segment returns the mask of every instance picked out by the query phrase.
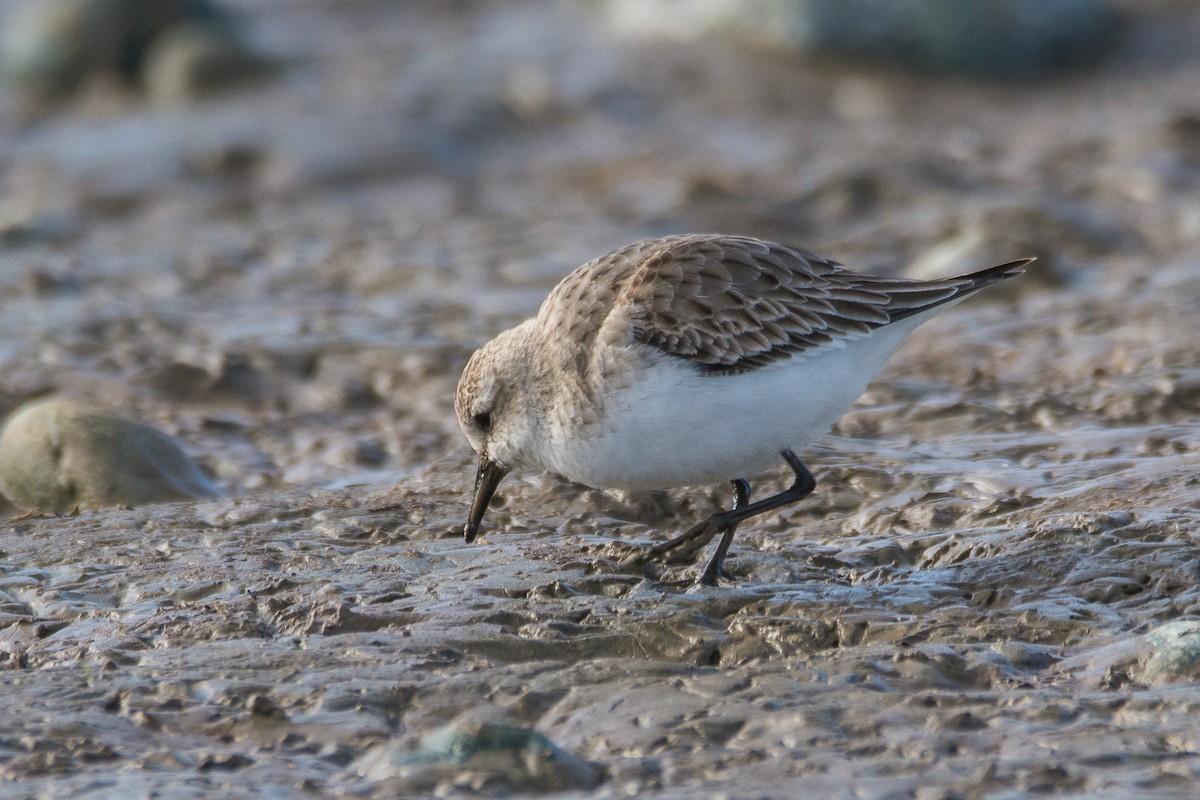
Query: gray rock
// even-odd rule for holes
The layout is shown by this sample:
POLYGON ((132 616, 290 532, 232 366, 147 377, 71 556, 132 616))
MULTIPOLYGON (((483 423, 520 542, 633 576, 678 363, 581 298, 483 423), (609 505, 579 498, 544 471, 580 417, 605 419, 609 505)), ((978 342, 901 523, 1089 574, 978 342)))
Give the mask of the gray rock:
POLYGON ((224 40, 223 49, 241 48, 233 18, 210 0, 42 0, 24 5, 5 33, 0 60, 6 81, 39 102, 62 99, 91 80, 105 76, 132 85, 142 77, 143 66, 153 45, 169 32, 194 25, 205 25, 210 41, 215 37, 224 40))
POLYGON ((70 92, 80 84, 87 69, 86 43, 80 27, 80 22, 87 0, 64 0, 60 2, 27 4, 10 22, 4 37, 1 62, 6 82, 40 97, 56 97, 70 92))
POLYGON ((1144 638, 1150 646, 1149 656, 1141 671, 1141 678, 1148 683, 1158 683, 1174 679, 1195 680, 1200 679, 1200 620, 1181 620, 1164 624, 1146 633, 1144 638))
POLYGON ((694 41, 715 34, 733 36, 756 45, 791 50, 842 53, 928 70, 972 73, 994 77, 1026 77, 1095 53, 1112 25, 1113 15, 1105 0, 994 0, 985 3, 956 0, 608 0, 604 7, 617 30, 694 41))
POLYGON ((969 229, 935 245, 914 259, 905 270, 905 277, 920 280, 926 280, 963 274, 1021 258, 1033 256, 1039 259, 1027 269, 1025 275, 1013 282, 1016 286, 996 286, 997 291, 982 296, 991 301, 1006 300, 1034 289, 1057 288, 1065 282, 1058 262, 1052 253, 1012 243, 1009 239, 976 229, 969 229))
POLYGON ((273 62, 255 55, 245 47, 238 37, 232 35, 228 26, 204 22, 194 22, 174 27, 156 39, 147 50, 142 71, 142 82, 151 100, 159 105, 182 105, 238 84, 268 76, 275 68, 273 62))
POLYGON ((149 426, 96 407, 58 398, 31 402, 13 412, 0 432, 0 491, 17 506, 59 512, 76 506, 135 505, 182 500, 218 497, 221 493, 174 439, 149 426))
POLYGON ((0 221, 0 247, 20 247, 42 245, 60 245, 75 237, 82 229, 82 222, 78 214, 66 212, 23 213, 23 210, 17 210, 17 218, 0 221))
MULTIPOLYGON (((1067 282, 1069 272, 1061 255, 1064 248, 1078 241, 1090 242, 1092 234, 1039 208, 1022 206, 1009 206, 967 214, 954 233, 915 257, 905 270, 905 277, 926 280, 961 274, 1024 257, 1034 257, 1038 259, 1020 279, 997 286, 995 291, 983 296, 993 301, 1009 299, 1016 295, 1063 287, 1067 282)), ((1088 249, 1083 245, 1073 248, 1078 252, 1088 249)))
POLYGON ((600 767, 563 750, 533 730, 508 722, 491 718, 474 718, 469 715, 424 737, 417 749, 404 748, 398 741, 371 750, 349 768, 350 774, 374 782, 385 782, 394 793, 444 793, 436 787, 503 789, 510 792, 553 791, 594 788, 603 781, 603 772, 600 767))
POLYGON ((1200 620, 1178 620, 1163 624, 1143 634, 1127 635, 1098 648, 1090 649, 1059 662, 1055 668, 1062 672, 1073 675, 1085 685, 1104 688, 1124 684, 1128 679, 1148 685, 1158 686, 1178 681, 1200 681, 1200 620))

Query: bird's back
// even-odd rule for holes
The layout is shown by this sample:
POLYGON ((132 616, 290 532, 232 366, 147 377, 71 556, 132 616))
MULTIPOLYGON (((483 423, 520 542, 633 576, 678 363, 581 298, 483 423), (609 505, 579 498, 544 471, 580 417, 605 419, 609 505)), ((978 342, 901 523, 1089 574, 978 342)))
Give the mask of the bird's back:
POLYGON ((550 294, 539 313, 539 323, 550 337, 580 343, 589 351, 597 340, 644 344, 711 374, 741 373, 786 360, 839 339, 858 338, 882 326, 976 291, 984 286, 1019 273, 1027 259, 966 276, 930 281, 916 281, 861 274, 804 250, 745 237, 714 235, 683 235, 639 241, 587 263, 566 277, 550 294))

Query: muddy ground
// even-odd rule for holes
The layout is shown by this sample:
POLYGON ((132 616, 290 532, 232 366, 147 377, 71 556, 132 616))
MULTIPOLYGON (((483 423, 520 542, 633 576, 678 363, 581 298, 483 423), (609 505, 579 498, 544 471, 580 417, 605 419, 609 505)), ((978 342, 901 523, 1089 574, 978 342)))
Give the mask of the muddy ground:
MULTIPOLYGON (((237 6, 257 47, 289 62, 284 75, 233 94, 164 108, 102 86, 35 120, 9 96, 0 105, 0 412, 53 391, 113 406, 180 437, 229 494, 227 500, 21 518, 7 507, 0 534, 0 797, 376 797, 524 793, 529 787, 445 776, 436 787, 363 779, 355 760, 392 740, 405 745, 464 713, 502 716, 601 766, 605 782, 563 796, 953 798, 1045 796, 1195 798, 1200 777, 1200 691, 1187 677, 1149 673, 1143 633, 1200 614, 1200 443, 1195 422, 1200 400, 1200 7, 1188 2, 1126 3, 1118 35, 1094 62, 1042 80, 1010 85, 920 75, 834 59, 753 52, 734 44, 678 45, 616 41, 598 21, 566 3, 243 0, 237 6), (742 528, 728 560, 738 582, 714 590, 690 587, 695 564, 634 573, 617 564, 629 547, 658 540, 726 502, 724 486, 621 499, 534 473, 508 479, 478 543, 460 541, 474 464, 452 414, 452 391, 467 355, 490 336, 531 313, 555 281, 580 262, 641 236, 718 230, 789 240, 869 271, 984 267, 987 260, 1039 255, 1041 272, 952 310, 920 329, 833 434, 804 455, 821 483, 811 500, 742 528)), ((754 481, 759 492, 785 484, 784 471, 754 481)))

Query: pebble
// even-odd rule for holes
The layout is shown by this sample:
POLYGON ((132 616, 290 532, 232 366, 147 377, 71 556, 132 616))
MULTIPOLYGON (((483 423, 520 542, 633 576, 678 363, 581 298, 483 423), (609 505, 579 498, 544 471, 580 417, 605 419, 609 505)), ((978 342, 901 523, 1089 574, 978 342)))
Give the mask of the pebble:
POLYGON ((38 104, 60 100, 99 78, 134 86, 140 81, 166 83, 169 87, 155 89, 173 96, 181 84, 187 92, 217 82, 230 83, 243 77, 245 64, 255 60, 243 46, 234 18, 210 0, 43 0, 24 4, 11 22, 0 45, 0 64, 5 80, 38 104), (160 79, 153 73, 160 68, 168 77, 160 79), (186 51, 185 56, 170 55, 181 49, 186 51), (147 56, 160 53, 155 60, 147 56))
POLYGON ((1129 634, 1099 647, 1087 650, 1058 662, 1056 670, 1073 675, 1085 685, 1096 687, 1109 687, 1115 679, 1122 681, 1127 678, 1149 686, 1200 680, 1200 620, 1173 620, 1160 625, 1143 634, 1129 634))
POLYGON ((79 506, 139 505, 182 500, 220 497, 221 492, 174 439, 156 429, 101 408, 63 399, 34 400, 16 410, 7 420, 0 434, 0 491, 17 506, 49 512, 64 511, 79 506))
POLYGON ((416 749, 405 748, 400 742, 391 742, 371 750, 348 769, 350 773, 372 782, 386 781, 396 793, 434 793, 437 787, 489 787, 491 795, 499 784, 512 793, 594 788, 602 782, 603 772, 600 767, 563 750, 535 731, 507 721, 468 715, 425 736, 416 749))
POLYGON ((1028 221, 1026 216, 1038 216, 1032 212, 1027 215, 1018 210, 1011 213, 988 213, 969 220, 956 232, 916 256, 905 270, 905 277, 922 280, 928 280, 966 273, 1025 257, 1036 257, 1037 261, 1029 267, 1020 280, 1001 284, 982 297, 994 301, 1011 299, 1015 295, 1060 288, 1068 283, 1069 271, 1062 259, 1063 236, 1057 236, 1028 221))
POLYGON ((171 29, 155 40, 146 53, 142 76, 146 91, 152 102, 162 106, 183 105, 213 94, 233 85, 269 75, 276 67, 271 62, 248 51, 238 39, 230 35, 226 26, 203 22, 191 22, 171 29))
POLYGON ((1141 671, 1141 677, 1145 682, 1153 684, 1175 679, 1200 680, 1200 620, 1178 620, 1158 626, 1145 634, 1145 641, 1150 645, 1149 656, 1141 671))

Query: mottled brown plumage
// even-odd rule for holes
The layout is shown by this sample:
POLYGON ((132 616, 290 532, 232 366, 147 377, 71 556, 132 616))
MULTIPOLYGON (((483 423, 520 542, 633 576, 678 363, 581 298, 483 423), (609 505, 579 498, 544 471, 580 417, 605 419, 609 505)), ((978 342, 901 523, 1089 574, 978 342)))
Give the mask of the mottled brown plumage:
POLYGON ((535 317, 496 337, 472 356, 462 375, 455 402, 461 427, 480 457, 475 493, 464 534, 472 542, 492 493, 508 469, 524 465, 552 471, 577 482, 601 488, 652 489, 731 479, 736 505, 650 551, 653 556, 690 548, 720 532, 722 541, 700 580, 708 584, 728 575, 722 563, 738 523, 800 499, 813 490, 816 481, 794 452, 828 430, 862 391, 908 334, 936 311, 992 283, 1021 273, 1027 259, 951 279, 916 281, 863 275, 802 250, 745 237, 692 234, 640 241, 594 260, 567 276, 551 293, 535 317), (752 503, 745 476, 765 469, 782 458, 792 469, 796 480, 786 491, 752 503))
POLYGON ((966 276, 928 282, 864 275, 804 250, 745 237, 714 235, 682 235, 640 241, 589 262, 569 275, 552 292, 539 313, 539 320, 565 341, 578 341, 584 353, 593 340, 630 338, 718 375, 743 372, 786 359, 838 338, 854 337, 1019 273, 1031 259, 1016 261, 966 276))

